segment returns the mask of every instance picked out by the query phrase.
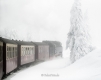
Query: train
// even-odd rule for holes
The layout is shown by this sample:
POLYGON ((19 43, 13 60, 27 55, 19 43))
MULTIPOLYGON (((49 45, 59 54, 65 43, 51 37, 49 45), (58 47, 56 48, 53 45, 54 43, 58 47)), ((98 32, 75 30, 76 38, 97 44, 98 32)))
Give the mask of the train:
POLYGON ((47 41, 45 40, 41 42, 25 41, 16 40, 12 40, 0 37, 0 80, 3 80, 1 79, 5 78, 12 72, 19 70, 19 68, 23 67, 21 66, 27 66, 25 65, 29 66, 30 64, 35 62, 36 61, 44 61, 48 60, 53 59, 58 56, 62 57, 62 49, 63 51, 62 44, 58 41, 49 41, 49 40, 47 41))

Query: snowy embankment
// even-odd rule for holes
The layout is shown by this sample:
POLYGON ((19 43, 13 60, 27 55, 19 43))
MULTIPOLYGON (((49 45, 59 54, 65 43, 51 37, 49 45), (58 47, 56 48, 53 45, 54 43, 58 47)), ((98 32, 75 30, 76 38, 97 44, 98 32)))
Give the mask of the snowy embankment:
POLYGON ((34 66, 32 66, 28 68, 22 70, 16 73, 14 73, 11 75, 6 79, 4 80, 101 80, 101 50, 94 50, 94 51, 90 53, 84 57, 76 61, 75 63, 71 64, 70 63, 68 56, 65 58, 59 58, 49 61, 44 62, 34 66))
POLYGON ((101 80, 101 50, 97 50, 97 49, 93 51, 87 55, 82 58, 78 60, 74 63, 64 69, 60 71, 61 73, 61 80, 63 77, 64 80, 68 79, 66 80, 101 80))

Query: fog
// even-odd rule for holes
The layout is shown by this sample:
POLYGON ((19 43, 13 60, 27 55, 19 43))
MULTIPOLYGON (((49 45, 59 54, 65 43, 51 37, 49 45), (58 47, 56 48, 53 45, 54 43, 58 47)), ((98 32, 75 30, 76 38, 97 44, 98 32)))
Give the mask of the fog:
MULTIPOLYGON (((17 35, 16 36, 16 39, 21 40, 25 40, 30 41, 28 40, 34 41, 51 40, 57 40, 63 43, 64 48, 65 46, 66 41, 67 37, 67 34, 69 30, 70 26, 70 11, 73 4, 74 0, 0 0, 0 35, 3 37, 7 37, 13 34, 17 35)), ((101 23, 100 21, 101 17, 101 11, 100 7, 101 1, 99 0, 83 0, 81 1, 82 5, 82 8, 83 14, 88 14, 88 24, 90 28, 91 38, 92 36, 92 42, 95 46, 99 46, 100 48, 101 39, 100 35, 101 33, 100 29, 101 23)))

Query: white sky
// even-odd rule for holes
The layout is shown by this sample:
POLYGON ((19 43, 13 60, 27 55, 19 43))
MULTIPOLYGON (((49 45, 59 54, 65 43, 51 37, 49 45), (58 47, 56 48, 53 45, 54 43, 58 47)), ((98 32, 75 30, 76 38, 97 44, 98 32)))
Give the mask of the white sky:
MULTIPOLYGON (((31 34, 31 40, 35 41, 48 40, 58 40, 62 42, 64 46, 66 40, 68 31, 69 31, 70 25, 70 13, 71 7, 73 3, 74 0, 0 0, 0 34, 4 34, 5 32, 5 27, 7 32, 7 30, 9 31, 14 30, 17 32, 18 38, 19 39, 28 40, 26 39, 27 34, 31 34)), ((100 46, 101 40, 100 34, 101 34, 100 28, 101 24, 100 20, 101 18, 101 4, 100 6, 101 2, 100 0, 82 0, 83 13, 85 13, 86 9, 88 10, 89 25, 90 27, 92 39, 94 44, 98 46, 100 46)))

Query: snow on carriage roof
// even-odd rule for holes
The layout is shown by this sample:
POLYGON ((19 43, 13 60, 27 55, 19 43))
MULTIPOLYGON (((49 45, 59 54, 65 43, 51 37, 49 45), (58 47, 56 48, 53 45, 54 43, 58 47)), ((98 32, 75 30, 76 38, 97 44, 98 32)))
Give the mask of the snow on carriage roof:
POLYGON ((33 44, 38 45, 48 45, 48 44, 41 42, 32 42, 33 44))
POLYGON ((58 41, 50 41, 51 43, 58 47, 62 47, 61 43, 58 41))
POLYGON ((0 41, 4 42, 5 43, 18 44, 12 40, 0 37, 0 41))
POLYGON ((20 45, 35 45, 33 44, 31 43, 33 42, 21 41, 20 40, 18 41, 16 40, 15 42, 20 45))
POLYGON ((43 41, 43 43, 45 43, 49 45, 50 46, 56 46, 54 44, 49 41, 43 41))

